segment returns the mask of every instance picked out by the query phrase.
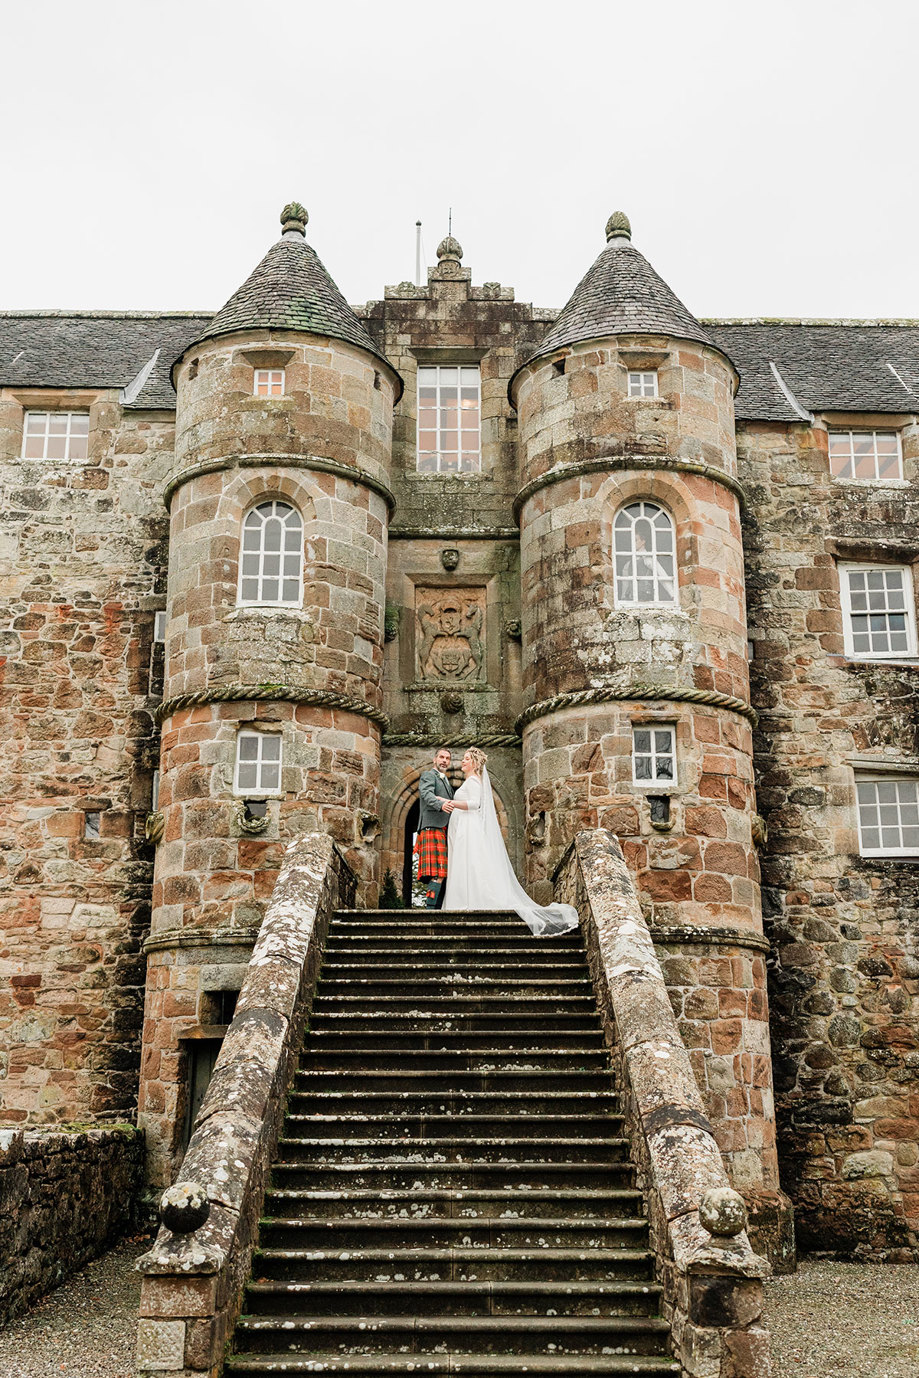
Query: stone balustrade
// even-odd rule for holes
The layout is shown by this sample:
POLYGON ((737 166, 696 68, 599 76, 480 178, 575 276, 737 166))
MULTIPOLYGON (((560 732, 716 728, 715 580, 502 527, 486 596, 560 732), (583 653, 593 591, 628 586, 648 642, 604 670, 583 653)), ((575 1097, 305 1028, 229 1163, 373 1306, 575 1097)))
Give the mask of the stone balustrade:
POLYGON ((137 1264, 143 1276, 138 1334, 137 1371, 141 1378, 157 1378, 166 1371, 176 1378, 217 1378, 249 1271, 258 1216, 283 1117, 285 1098, 310 1010, 329 920, 336 908, 354 904, 355 878, 330 837, 317 834, 290 843, 255 945, 241 993, 175 1185, 165 1195, 161 1212, 164 1223, 151 1250, 137 1264))
POLYGON ((600 828, 578 834, 555 871, 556 898, 576 905, 582 918, 590 966, 608 1038, 617 1055, 620 1089, 640 1187, 645 1192, 650 1214, 650 1237, 663 1290, 662 1309, 672 1328, 674 1351, 686 1378, 769 1378, 769 1336, 763 1320, 763 1280, 770 1266, 752 1250, 744 1226, 743 1200, 731 1188, 673 1013, 664 979, 630 874, 615 836, 600 828))

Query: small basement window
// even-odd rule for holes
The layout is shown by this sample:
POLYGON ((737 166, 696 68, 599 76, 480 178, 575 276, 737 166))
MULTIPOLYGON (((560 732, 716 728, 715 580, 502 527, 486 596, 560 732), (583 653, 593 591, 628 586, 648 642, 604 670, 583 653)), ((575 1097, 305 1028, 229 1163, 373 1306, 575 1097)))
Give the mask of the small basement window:
POLYGON ((51 411, 26 411, 24 420, 22 458, 49 460, 86 460, 88 451, 89 412, 51 411))
POLYGON ((276 397, 284 395, 285 383, 285 369, 254 369, 254 395, 262 397, 276 397))
POLYGON ((281 786, 281 756, 282 740, 280 734, 245 730, 238 733, 234 793, 242 797, 272 795, 279 794, 281 786))
POLYGON ((676 779, 675 758, 675 731, 673 726, 633 726, 633 783, 644 784, 664 782, 674 784, 676 779))
POLYGON ((860 854, 867 856, 919 856, 919 776, 885 774, 876 776, 861 774, 856 776, 856 789, 860 854))
POLYGON ((628 371, 628 397, 633 398, 656 398, 658 394, 658 374, 656 370, 645 370, 641 371, 628 371))

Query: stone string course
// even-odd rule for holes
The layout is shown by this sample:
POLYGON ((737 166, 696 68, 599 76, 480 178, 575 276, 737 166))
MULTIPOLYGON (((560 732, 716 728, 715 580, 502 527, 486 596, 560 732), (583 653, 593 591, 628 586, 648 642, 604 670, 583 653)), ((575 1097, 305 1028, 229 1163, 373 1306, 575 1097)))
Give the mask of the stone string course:
POLYGON ((0 1326, 10 1321, 116 1241, 135 1224, 143 1180, 143 1136, 129 1125, 107 1127, 46 1130, 0 1129, 0 1326))
POLYGON ((752 1250, 745 1230, 726 1238, 708 1232, 701 1219, 712 1225, 711 1200, 740 1204, 730 1185, 668 997, 667 988, 621 847, 606 831, 598 830, 579 834, 557 873, 557 897, 578 907, 586 939, 588 958, 610 1044, 616 1051, 628 1131, 641 1187, 648 1199, 651 1240, 663 1289, 662 1308, 672 1328, 673 1346, 685 1378, 769 1378, 769 1336, 763 1320, 763 1280, 770 1266, 752 1250))

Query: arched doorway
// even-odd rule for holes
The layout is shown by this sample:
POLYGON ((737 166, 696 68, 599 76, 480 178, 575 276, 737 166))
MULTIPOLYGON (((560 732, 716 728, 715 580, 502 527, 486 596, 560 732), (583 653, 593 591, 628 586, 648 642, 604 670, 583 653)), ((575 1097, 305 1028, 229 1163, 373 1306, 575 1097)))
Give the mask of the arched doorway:
POLYGON ((416 799, 407 812, 404 828, 402 881, 402 893, 403 903, 406 908, 412 907, 414 872, 413 865, 414 859, 413 850, 420 814, 420 803, 416 799))

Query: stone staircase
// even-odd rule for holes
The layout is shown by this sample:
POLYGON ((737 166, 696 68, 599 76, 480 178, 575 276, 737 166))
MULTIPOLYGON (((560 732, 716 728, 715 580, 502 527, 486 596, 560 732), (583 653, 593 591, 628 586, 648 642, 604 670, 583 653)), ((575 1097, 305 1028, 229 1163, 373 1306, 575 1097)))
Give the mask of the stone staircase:
POLYGON ((579 934, 536 941, 515 914, 411 911, 339 912, 331 924, 322 973, 264 1209, 252 1274, 224 1372, 237 1378, 305 1373, 394 1374, 679 1374, 679 1366, 668 1357, 668 1326, 661 1317, 641 1197, 635 1189, 613 1078, 579 934))

